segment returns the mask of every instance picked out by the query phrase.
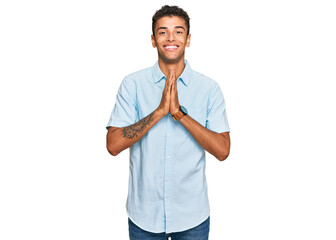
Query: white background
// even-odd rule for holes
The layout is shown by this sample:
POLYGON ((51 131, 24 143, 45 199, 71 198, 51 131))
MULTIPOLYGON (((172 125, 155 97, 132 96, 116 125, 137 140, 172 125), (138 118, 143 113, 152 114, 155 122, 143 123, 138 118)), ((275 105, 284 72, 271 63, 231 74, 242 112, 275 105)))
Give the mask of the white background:
POLYGON ((0 131, 1 148, 0 153, 0 239, 58 239, 128 239, 127 217, 125 208, 128 182, 128 150, 115 157, 109 155, 105 147, 106 124, 114 104, 116 92, 123 77, 130 73, 153 65, 158 57, 150 42, 152 14, 164 4, 177 4, 186 10, 191 18, 191 47, 187 49, 186 56, 192 68, 216 80, 225 96, 231 132, 232 145, 230 157, 222 163, 207 154, 207 173, 211 213, 210 240, 277 239, 336 239, 336 192, 335 115, 336 45, 336 9, 333 1, 301 1, 297 0, 267 1, 157 1, 77 1, 73 0, 43 1, 13 1, 0 2, 0 102, 1 106, 0 131))

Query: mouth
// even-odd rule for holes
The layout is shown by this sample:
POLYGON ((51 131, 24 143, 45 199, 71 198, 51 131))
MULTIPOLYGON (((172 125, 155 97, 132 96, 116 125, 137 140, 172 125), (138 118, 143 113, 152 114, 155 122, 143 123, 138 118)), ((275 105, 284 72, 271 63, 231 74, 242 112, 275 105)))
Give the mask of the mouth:
POLYGON ((179 46, 177 45, 164 45, 163 48, 168 51, 173 51, 177 50, 179 46))

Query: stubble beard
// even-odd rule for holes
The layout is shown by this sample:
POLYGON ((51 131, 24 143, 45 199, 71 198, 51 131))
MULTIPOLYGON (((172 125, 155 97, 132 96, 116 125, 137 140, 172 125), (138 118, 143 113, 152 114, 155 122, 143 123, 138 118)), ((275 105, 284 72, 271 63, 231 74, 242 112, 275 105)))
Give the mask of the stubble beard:
POLYGON ((163 53, 162 55, 158 50, 158 54, 159 58, 160 59, 165 63, 169 64, 173 64, 177 63, 183 58, 185 54, 185 50, 183 50, 183 52, 178 56, 176 57, 178 58, 170 59, 165 57, 163 53))

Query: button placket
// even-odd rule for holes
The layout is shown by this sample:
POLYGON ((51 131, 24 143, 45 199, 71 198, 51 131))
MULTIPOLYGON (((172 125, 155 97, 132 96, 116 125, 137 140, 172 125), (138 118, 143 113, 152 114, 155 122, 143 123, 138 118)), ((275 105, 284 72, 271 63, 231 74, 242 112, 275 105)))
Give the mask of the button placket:
POLYGON ((171 203, 172 205, 171 192, 172 188, 171 184, 172 182, 170 181, 172 172, 172 162, 174 154, 173 151, 173 145, 174 139, 171 137, 172 135, 171 131, 173 130, 173 123, 175 123, 170 114, 167 119, 166 138, 166 144, 165 165, 165 176, 164 187, 165 191, 164 196, 165 211, 166 219, 166 229, 170 229, 173 221, 175 220, 171 218, 171 203))

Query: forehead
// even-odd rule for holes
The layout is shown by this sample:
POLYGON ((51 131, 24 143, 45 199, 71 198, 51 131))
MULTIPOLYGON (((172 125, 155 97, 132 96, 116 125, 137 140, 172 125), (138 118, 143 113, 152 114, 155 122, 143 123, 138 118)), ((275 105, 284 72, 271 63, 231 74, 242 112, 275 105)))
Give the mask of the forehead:
POLYGON ((183 18, 176 16, 165 16, 157 20, 155 29, 156 29, 160 27, 169 27, 182 26, 186 28, 187 27, 186 24, 185 20, 183 18))

